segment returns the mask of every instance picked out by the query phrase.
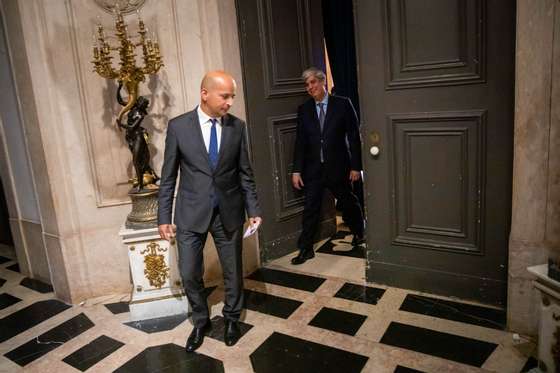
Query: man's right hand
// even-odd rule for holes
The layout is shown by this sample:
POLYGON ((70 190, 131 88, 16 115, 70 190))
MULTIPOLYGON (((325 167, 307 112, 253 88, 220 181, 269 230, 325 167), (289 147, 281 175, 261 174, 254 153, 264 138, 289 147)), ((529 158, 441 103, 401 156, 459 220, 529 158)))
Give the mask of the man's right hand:
POLYGON ((302 179, 300 173, 293 173, 292 176, 292 184, 295 189, 300 190, 303 186, 304 188, 304 184, 302 179))
POLYGON ((176 229, 174 225, 170 224, 162 224, 158 226, 159 233, 161 238, 166 240, 169 241, 175 237, 175 233, 176 229))

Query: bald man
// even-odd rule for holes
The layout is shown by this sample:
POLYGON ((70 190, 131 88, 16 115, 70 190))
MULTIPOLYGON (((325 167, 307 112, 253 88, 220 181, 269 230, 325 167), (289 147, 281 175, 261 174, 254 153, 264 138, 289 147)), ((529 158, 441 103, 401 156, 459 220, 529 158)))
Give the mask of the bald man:
POLYGON ((212 71, 202 79, 200 94, 200 105, 193 110, 170 120, 168 125, 163 166, 161 174, 158 217, 159 231, 162 238, 168 240, 176 236, 179 258, 179 267, 184 288, 191 307, 194 328, 187 340, 186 351, 192 352, 202 345, 206 333, 210 330, 209 311, 204 291, 203 274, 204 270, 203 251, 208 232, 212 233, 223 272, 225 291, 223 313, 225 324, 225 345, 234 345, 240 337, 238 322, 243 305, 242 246, 242 229, 247 211, 251 225, 261 224, 260 211, 253 174, 247 151, 247 129, 243 121, 228 113, 235 96, 236 84, 232 76, 222 71, 212 71), (181 174, 175 206, 174 217, 176 228, 172 224, 172 212, 173 198, 179 169, 181 174))

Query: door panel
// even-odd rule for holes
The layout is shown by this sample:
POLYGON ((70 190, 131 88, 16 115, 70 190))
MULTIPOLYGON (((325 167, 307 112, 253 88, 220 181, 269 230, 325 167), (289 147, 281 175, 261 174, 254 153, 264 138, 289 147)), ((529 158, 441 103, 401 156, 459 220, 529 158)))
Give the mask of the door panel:
POLYGON ((480 172, 484 168, 482 156, 482 135, 484 124, 484 111, 469 111, 465 112, 435 112, 418 114, 390 115, 388 125, 392 131, 389 135, 390 146, 385 150, 391 153, 392 162, 391 169, 395 171, 391 187, 396 193, 392 209, 396 217, 393 226, 392 243, 449 251, 469 253, 481 253, 480 231, 483 224, 480 212, 482 206, 468 202, 478 200, 478 191, 483 187, 480 172), (445 206, 435 211, 434 206, 445 206))
POLYGON ((505 305, 508 243, 511 201, 513 131, 514 36, 515 16, 514 2, 506 0, 487 1, 477 0, 356 0, 355 5, 362 128, 365 149, 364 158, 368 231, 367 279, 374 282, 473 299, 499 305, 505 305), (375 157, 369 154, 371 132, 379 134, 381 153, 375 157))
MULTIPOLYGON (((293 189, 291 185, 291 176, 297 119, 297 107, 308 98, 300 77, 303 70, 312 65, 324 68, 324 57, 322 35, 321 0, 290 0, 284 1, 260 0, 237 0, 236 4, 238 16, 248 125, 251 143, 253 163, 259 198, 263 211, 264 225, 259 231, 261 258, 266 261, 282 256, 296 249, 296 242, 301 229, 301 216, 303 209, 303 194, 293 189)), ((335 230, 333 198, 326 197, 319 238, 332 234, 335 230)))
POLYGON ((427 3, 416 0, 391 0, 386 3, 386 26, 385 35, 389 60, 387 66, 389 79, 388 88, 415 87, 445 85, 451 85, 459 83, 476 83, 484 80, 484 48, 483 43, 485 30, 483 26, 484 18, 482 0, 431 0, 427 3))

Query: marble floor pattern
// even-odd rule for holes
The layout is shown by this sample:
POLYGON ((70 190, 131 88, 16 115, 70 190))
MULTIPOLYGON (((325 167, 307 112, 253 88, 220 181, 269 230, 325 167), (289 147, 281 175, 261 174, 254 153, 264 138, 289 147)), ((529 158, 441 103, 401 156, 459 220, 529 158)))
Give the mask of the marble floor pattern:
POLYGON ((185 315, 130 323, 126 293, 89 300, 79 305, 71 306, 54 299, 51 286, 24 277, 18 271, 12 250, 0 246, 0 372, 183 372, 379 372, 500 372, 527 372, 536 366, 534 342, 504 330, 505 315, 503 311, 468 302, 379 285, 364 283, 365 266, 362 249, 350 248, 350 237, 343 232, 317 245, 316 257, 300 266, 292 266, 289 261, 293 254, 276 260, 249 275, 245 280, 246 306, 241 325, 242 337, 234 347, 226 347, 223 342, 223 321, 221 317, 223 285, 207 287, 208 300, 211 307, 213 329, 195 354, 186 354, 182 348, 192 327, 185 315))

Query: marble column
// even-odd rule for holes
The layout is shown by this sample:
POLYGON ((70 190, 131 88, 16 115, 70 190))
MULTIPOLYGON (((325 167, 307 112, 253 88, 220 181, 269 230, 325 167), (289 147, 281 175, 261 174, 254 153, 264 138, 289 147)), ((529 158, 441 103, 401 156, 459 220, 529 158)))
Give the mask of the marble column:
POLYGON ((22 63, 26 58, 25 50, 16 46, 24 43, 21 31, 21 22, 16 2, 3 2, 0 7, 3 16, 0 22, 0 92, 0 174, 3 184, 8 207, 10 228, 21 274, 50 283, 50 274, 47 257, 42 222, 46 220, 52 201, 49 197, 48 183, 46 183, 44 158, 41 153, 31 151, 41 139, 37 119, 31 99, 20 92, 28 92, 31 82, 24 77, 28 75, 27 65, 22 63), (7 30, 13 37, 8 40, 7 30), (44 188, 37 188, 41 184, 44 188))
POLYGON ((558 144, 560 140, 558 127, 560 116, 560 79, 560 50, 557 41, 560 36, 560 4, 555 0, 517 0, 517 22, 515 118, 513 187, 512 216, 509 250, 508 294, 508 327, 519 333, 536 335, 538 318, 537 313, 538 297, 532 286, 533 276, 525 269, 529 266, 545 263, 551 250, 560 250, 559 218, 560 186, 560 164, 558 144))

